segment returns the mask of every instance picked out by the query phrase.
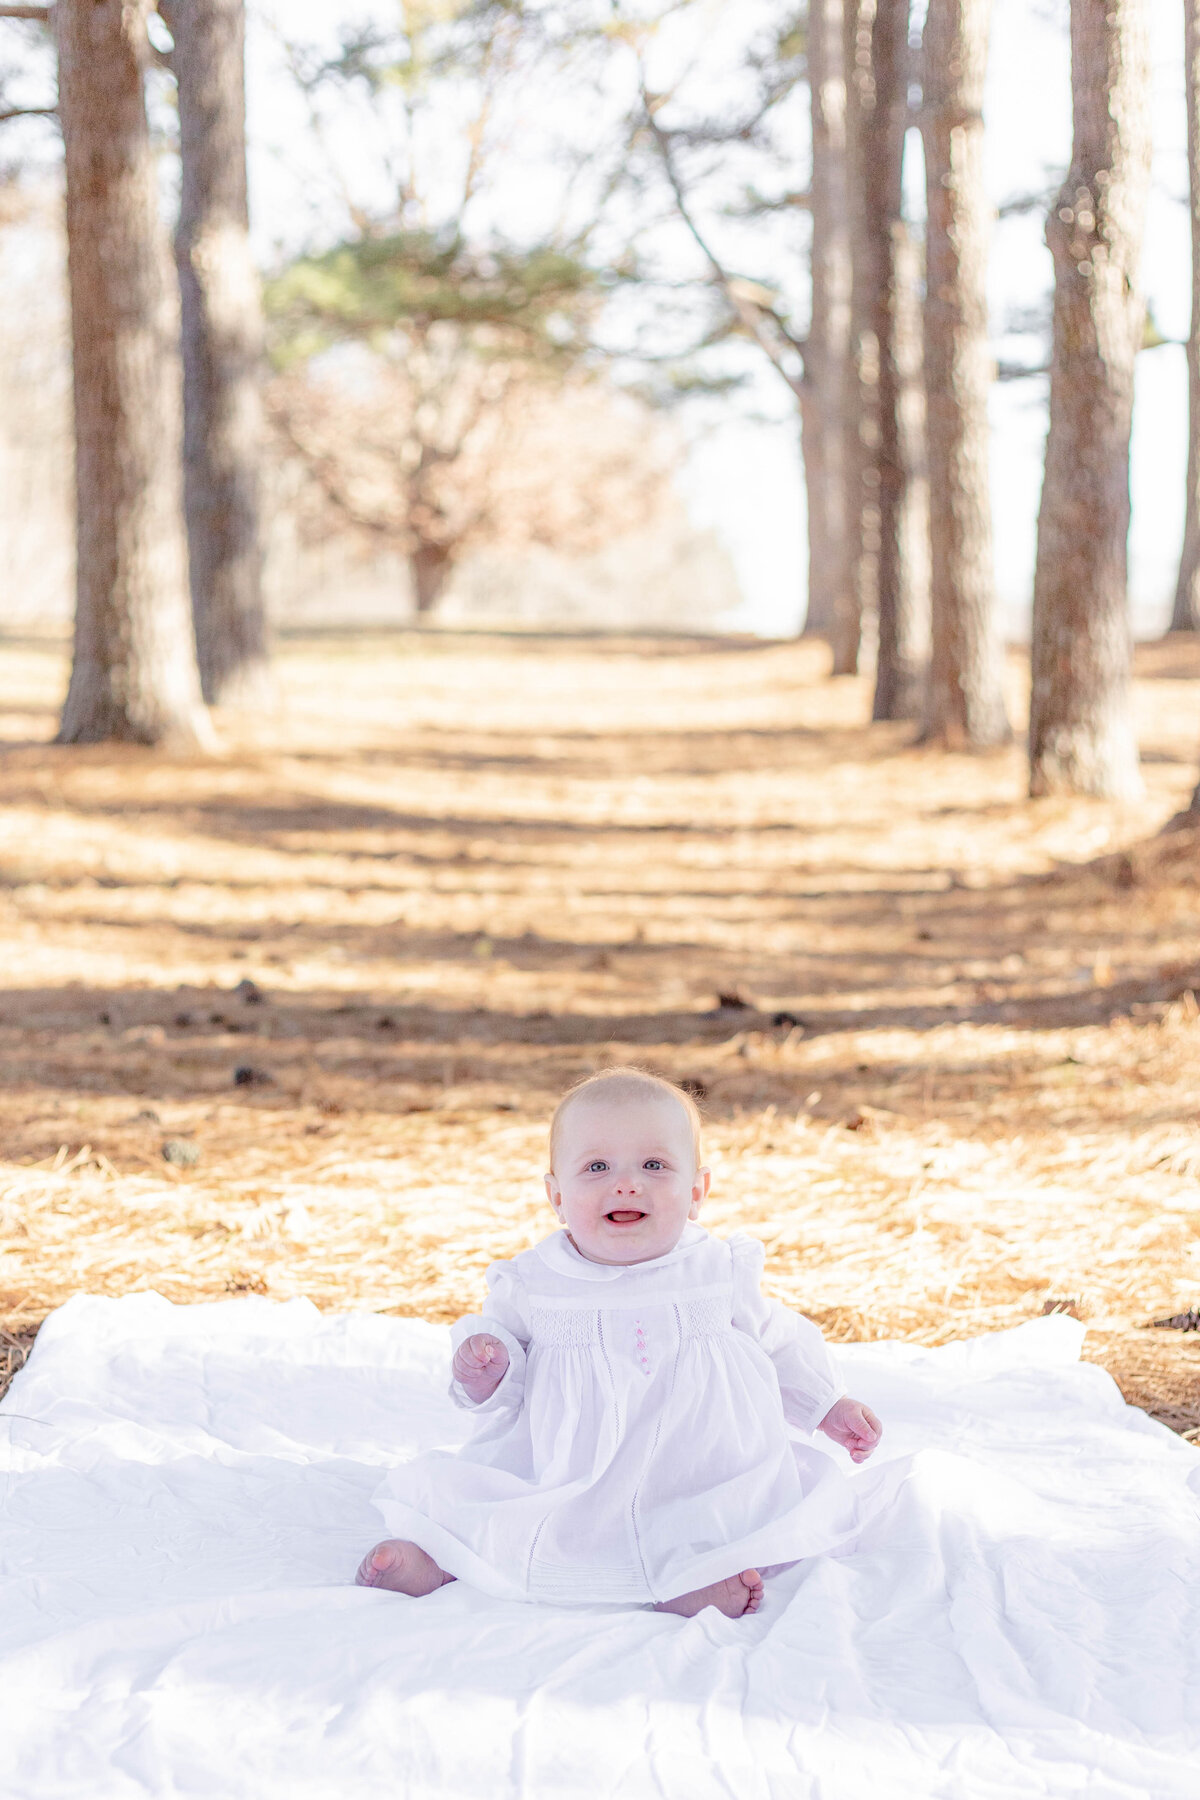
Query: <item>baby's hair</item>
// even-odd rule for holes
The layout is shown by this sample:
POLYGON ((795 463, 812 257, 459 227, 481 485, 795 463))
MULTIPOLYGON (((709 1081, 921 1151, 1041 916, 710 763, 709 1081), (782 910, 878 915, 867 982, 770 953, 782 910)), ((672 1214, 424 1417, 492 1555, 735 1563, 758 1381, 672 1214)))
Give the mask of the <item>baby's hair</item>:
POLYGON ((678 1103, 689 1122, 697 1167, 701 1161, 701 1115, 692 1094, 668 1080, 632 1065, 604 1069, 581 1079, 566 1091, 556 1106, 550 1125, 550 1168, 554 1170, 563 1119, 568 1109, 580 1098, 593 1095, 618 1102, 664 1096, 678 1103))

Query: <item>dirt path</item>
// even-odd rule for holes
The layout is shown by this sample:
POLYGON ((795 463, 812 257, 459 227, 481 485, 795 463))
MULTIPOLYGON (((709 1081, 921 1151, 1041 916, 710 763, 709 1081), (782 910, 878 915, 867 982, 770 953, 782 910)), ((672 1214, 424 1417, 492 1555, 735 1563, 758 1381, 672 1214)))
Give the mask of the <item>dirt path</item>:
MULTIPOLYGON (((153 1287, 177 1300, 254 1291, 447 1319, 479 1299, 485 1265, 543 1233, 542 1123, 563 1082, 602 1062, 635 1058, 698 1085, 710 1118, 714 1227, 745 1223, 767 1239, 773 1289, 840 1337, 902 1335, 930 1342, 1015 1323, 1071 1299, 1089 1322, 1089 1347, 1136 1399, 1183 1428, 1200 1424, 1200 1335, 1142 1329, 1200 1299, 1200 896, 1197 846, 1125 856, 1186 801, 1200 738, 1200 646, 1175 641, 1143 651, 1137 694, 1149 794, 1141 807, 1023 799, 1021 756, 945 757, 906 748, 904 729, 864 726, 865 684, 826 681, 819 647, 702 641, 606 642, 436 634, 285 645, 278 715, 254 727, 223 721, 224 753, 205 761, 47 747, 64 668, 50 648, 0 649, 0 898, 5 964, 0 986, 0 1323, 18 1341, 71 1292, 153 1287)), ((1013 659, 1014 715, 1024 673, 1013 659)))

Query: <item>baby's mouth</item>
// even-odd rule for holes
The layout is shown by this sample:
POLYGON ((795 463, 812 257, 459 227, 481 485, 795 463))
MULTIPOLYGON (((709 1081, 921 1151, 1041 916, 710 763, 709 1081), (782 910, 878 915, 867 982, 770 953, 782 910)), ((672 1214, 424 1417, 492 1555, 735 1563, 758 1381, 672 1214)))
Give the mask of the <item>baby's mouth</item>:
POLYGON ((611 1211, 604 1216, 608 1221, 617 1225, 626 1225, 638 1222, 646 1217, 646 1213, 636 1210, 628 1209, 611 1211))

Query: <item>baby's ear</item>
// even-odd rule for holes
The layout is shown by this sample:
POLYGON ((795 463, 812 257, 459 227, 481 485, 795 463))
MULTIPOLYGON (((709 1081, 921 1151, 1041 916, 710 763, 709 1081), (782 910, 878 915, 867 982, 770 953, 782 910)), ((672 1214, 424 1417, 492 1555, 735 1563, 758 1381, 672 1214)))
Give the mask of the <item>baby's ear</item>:
POLYGON ((698 1217, 703 1201, 708 1195, 711 1183, 711 1171, 706 1167, 699 1167, 696 1172, 693 1183, 692 1200, 689 1209, 689 1218, 694 1220, 698 1217))
POLYGON ((553 1171, 545 1173, 544 1180, 547 1197, 557 1216, 560 1212, 561 1190, 553 1171))

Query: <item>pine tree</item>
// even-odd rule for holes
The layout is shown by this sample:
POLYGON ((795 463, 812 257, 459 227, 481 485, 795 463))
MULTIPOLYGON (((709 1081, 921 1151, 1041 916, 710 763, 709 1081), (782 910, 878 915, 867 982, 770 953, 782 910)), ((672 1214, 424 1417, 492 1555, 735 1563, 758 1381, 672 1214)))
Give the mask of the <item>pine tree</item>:
POLYGON ((1129 453, 1135 359, 1144 331, 1144 306, 1136 284, 1150 167, 1148 21, 1147 0, 1071 0, 1071 34, 1074 141, 1071 167, 1047 222, 1047 239, 1056 265, 1049 429, 1038 535, 1033 610, 1030 793, 1077 792, 1112 798, 1136 798, 1142 791, 1131 712, 1131 643, 1127 604, 1127 544, 1129 521, 1129 453))
POLYGON ((59 110, 64 142, 76 440, 77 572, 73 667, 59 732, 61 742, 119 741, 194 745, 207 739, 188 600, 180 488, 178 339, 144 98, 149 0, 58 0, 54 13, 59 52, 59 110))

